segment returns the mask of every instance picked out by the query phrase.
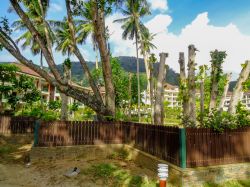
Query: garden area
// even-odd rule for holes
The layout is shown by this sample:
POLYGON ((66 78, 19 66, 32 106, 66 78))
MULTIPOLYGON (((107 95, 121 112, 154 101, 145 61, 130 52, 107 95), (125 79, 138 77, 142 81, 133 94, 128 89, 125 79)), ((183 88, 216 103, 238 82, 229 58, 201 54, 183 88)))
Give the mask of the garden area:
POLYGON ((155 8, 146 0, 108 0, 104 1, 94 0, 81 1, 73 0, 62 0, 64 13, 51 19, 51 8, 56 9, 55 1, 43 0, 10 0, 8 4, 8 13, 12 15, 0 17, 0 53, 8 53, 19 62, 0 62, 0 186, 23 186, 27 187, 62 186, 78 186, 165 187, 164 181, 170 187, 189 187, 193 186, 208 187, 250 187, 250 60, 245 60, 237 77, 237 81, 232 80, 232 74, 223 69, 232 51, 221 48, 209 48, 208 59, 200 61, 199 50, 200 44, 185 43, 185 47, 179 46, 177 53, 165 46, 158 51, 154 41, 163 32, 152 33, 147 22, 155 8), (119 38, 119 46, 128 42, 132 42, 130 46, 119 50, 119 54, 126 48, 135 52, 136 57, 117 56, 113 35, 119 38), (178 66, 178 73, 172 70, 168 61, 178 66), (108 27, 110 23, 115 24, 118 35, 108 27), (95 62, 88 61, 91 56, 95 56, 95 62), (91 50, 87 56, 85 50, 91 50), (169 53, 164 50, 169 49, 169 53))
MULTIPOLYGON (((55 153, 52 151, 47 151, 47 157, 42 158, 38 156, 31 160, 31 165, 27 166, 25 160, 31 153, 31 149, 33 141, 33 137, 23 136, 24 135, 18 136, 11 136, 13 137, 4 136, 0 136, 1 145, 0 146, 0 186, 24 186, 31 187, 36 186, 40 187, 45 186, 90 186, 88 187, 97 186, 121 186, 156 187, 158 184, 158 180, 156 171, 147 168, 143 165, 137 164, 129 157, 129 153, 125 150, 120 148, 106 155, 95 156, 95 157, 88 156, 86 152, 81 152, 81 154, 75 155, 73 154, 66 158, 55 158, 55 153), (69 169, 76 167, 80 169, 80 173, 76 176, 70 177, 65 176, 65 174, 69 169)), ((246 187, 250 186, 250 180, 232 180, 221 184, 211 183, 204 183, 203 187, 246 187)), ((168 182, 168 186, 172 187, 176 186, 168 182)))

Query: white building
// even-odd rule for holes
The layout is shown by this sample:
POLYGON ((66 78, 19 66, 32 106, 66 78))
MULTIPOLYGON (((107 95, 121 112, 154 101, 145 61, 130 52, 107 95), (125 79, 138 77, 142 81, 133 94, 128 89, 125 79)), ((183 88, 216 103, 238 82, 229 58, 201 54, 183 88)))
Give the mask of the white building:
MULTIPOLYGON (((250 91, 249 91, 242 93, 241 99, 241 103, 244 105, 247 110, 250 110, 250 91)), ((232 92, 228 92, 226 97, 223 109, 224 111, 228 111, 227 110, 229 106, 232 94, 232 92)))
POLYGON ((181 105, 180 101, 178 101, 179 87, 177 86, 172 85, 168 83, 165 83, 164 86, 164 100, 168 102, 169 103, 168 107, 174 108, 175 107, 180 107, 181 105))

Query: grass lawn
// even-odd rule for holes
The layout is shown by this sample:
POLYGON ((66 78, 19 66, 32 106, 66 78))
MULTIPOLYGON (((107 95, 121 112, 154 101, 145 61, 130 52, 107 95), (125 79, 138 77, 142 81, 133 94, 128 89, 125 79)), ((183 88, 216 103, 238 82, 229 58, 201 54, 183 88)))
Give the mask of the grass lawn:
POLYGON ((204 187, 250 187, 250 179, 248 180, 234 180, 226 182, 222 184, 208 183, 205 184, 204 187))

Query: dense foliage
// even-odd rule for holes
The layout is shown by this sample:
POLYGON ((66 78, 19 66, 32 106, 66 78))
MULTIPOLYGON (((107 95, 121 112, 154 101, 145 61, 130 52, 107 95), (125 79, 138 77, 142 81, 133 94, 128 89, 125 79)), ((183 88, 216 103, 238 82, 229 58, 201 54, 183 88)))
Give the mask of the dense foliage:
POLYGON ((248 126, 250 125, 250 112, 243 107, 240 103, 237 105, 236 114, 233 115, 228 113, 229 112, 222 112, 215 110, 214 110, 206 115, 204 118, 204 127, 213 129, 216 131, 222 132, 223 131, 226 129, 235 129, 248 126))
POLYGON ((18 104, 24 104, 29 105, 31 106, 33 102, 40 100, 41 96, 41 94, 37 89, 33 78, 29 77, 25 75, 21 74, 17 76, 17 73, 18 69, 15 65, 5 64, 1 64, 0 67, 0 80, 1 84, 0 87, 1 103, 3 97, 7 100, 7 104, 9 104, 10 105, 12 110, 15 110, 18 104))

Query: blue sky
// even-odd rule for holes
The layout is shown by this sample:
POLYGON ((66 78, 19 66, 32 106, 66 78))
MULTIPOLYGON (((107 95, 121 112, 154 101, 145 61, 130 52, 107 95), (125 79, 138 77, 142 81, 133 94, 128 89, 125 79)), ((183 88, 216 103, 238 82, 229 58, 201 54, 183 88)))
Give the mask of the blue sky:
POLYGON ((173 0, 169 0, 168 3, 169 9, 169 13, 173 19, 173 23, 170 25, 169 30, 178 34, 182 28, 189 23, 200 13, 204 12, 208 12, 209 15, 210 23, 216 26, 224 26, 230 23, 233 23, 238 26, 241 31, 246 34, 250 34, 250 0, 177 0, 179 1, 173 0))
MULTIPOLYGON (((178 72, 177 60, 179 51, 186 51, 188 44, 193 43, 201 49, 201 53, 197 54, 197 58, 198 64, 205 63, 209 64, 209 51, 216 48, 228 51, 228 58, 225 65, 226 71, 232 71, 239 72, 241 63, 248 58, 248 51, 250 51, 250 0, 149 0, 152 4, 152 14, 144 19, 145 24, 149 27, 150 31, 157 33, 155 43, 159 49, 152 51, 156 53, 163 51, 170 52, 169 65, 178 72), (234 45, 238 46, 237 49, 234 45)), ((111 41, 112 51, 114 55, 135 55, 134 42, 130 41, 122 41, 120 25, 114 24, 111 22, 118 17, 123 17, 118 12, 107 19, 107 24, 110 28, 111 34, 111 41)), ((62 19, 66 13, 65 9, 64 0, 51 0, 51 7, 48 16, 52 19, 62 19)), ((0 13, 0 17, 6 16, 11 22, 19 18, 13 13, 6 13, 10 2, 7 0, 1 0, 0 13)), ((95 56, 93 52, 90 39, 88 39, 85 45, 79 47, 87 60, 94 60, 95 56)), ((16 60, 7 52, 3 50, 0 54, 0 61, 11 61, 16 60)), ((24 51, 25 56, 37 63, 39 58, 32 56, 28 49, 24 51)), ((65 57, 58 53, 55 56, 57 63, 61 63, 65 57)), ((17 32, 12 36, 15 38, 22 33, 17 32)), ((73 56, 72 58, 76 60, 73 56)))

